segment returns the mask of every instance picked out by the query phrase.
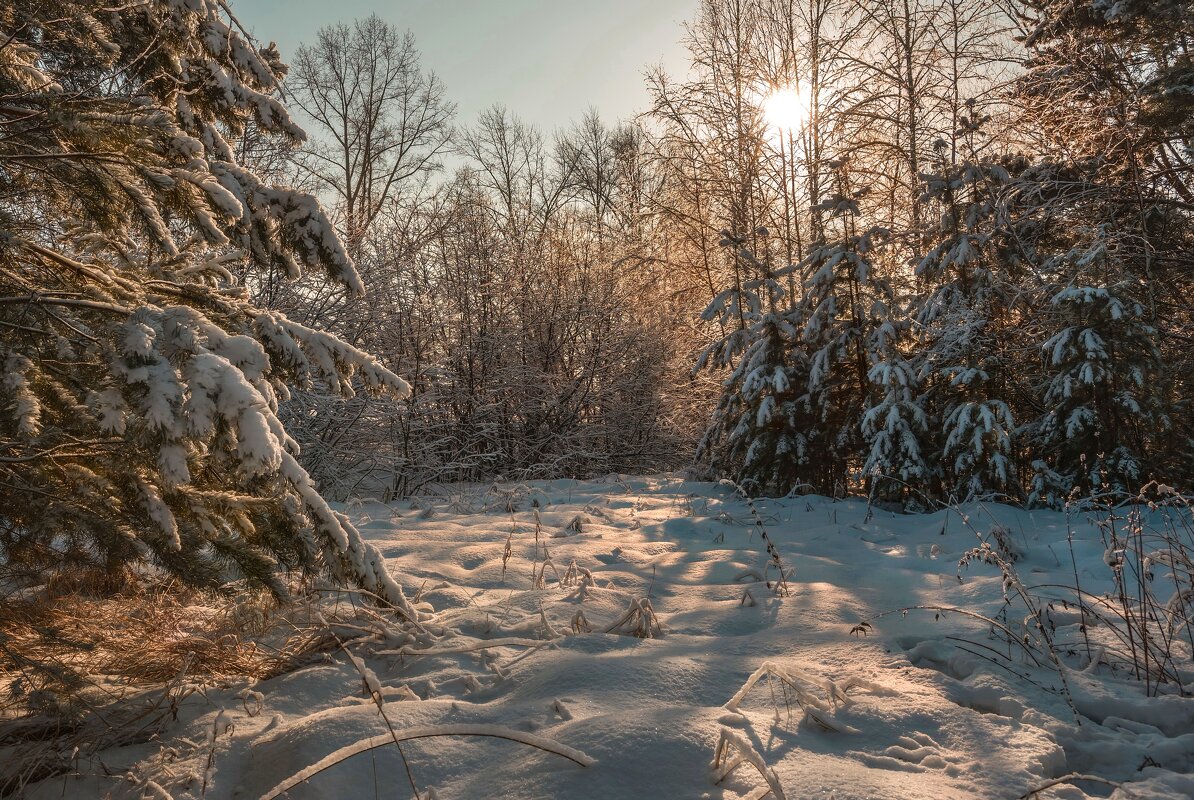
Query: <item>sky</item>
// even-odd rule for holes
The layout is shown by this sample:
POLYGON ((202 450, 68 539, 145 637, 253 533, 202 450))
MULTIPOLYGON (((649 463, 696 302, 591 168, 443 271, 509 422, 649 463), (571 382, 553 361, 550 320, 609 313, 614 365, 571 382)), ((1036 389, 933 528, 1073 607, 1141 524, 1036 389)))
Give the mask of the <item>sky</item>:
POLYGON ((482 110, 499 103, 546 132, 567 127, 592 107, 608 122, 627 118, 646 108, 648 102, 642 71, 660 63, 674 75, 685 71, 681 23, 693 16, 699 0, 233 0, 233 9, 240 21, 264 42, 276 41, 287 60, 301 42, 312 41, 318 28, 374 14, 413 33, 425 67, 444 81, 448 98, 458 104, 457 124, 471 124, 482 110))

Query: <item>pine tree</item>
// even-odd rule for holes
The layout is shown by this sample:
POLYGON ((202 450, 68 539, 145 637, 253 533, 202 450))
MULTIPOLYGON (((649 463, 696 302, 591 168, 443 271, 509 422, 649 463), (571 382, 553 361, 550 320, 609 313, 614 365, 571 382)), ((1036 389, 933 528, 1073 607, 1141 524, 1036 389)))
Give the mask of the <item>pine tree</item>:
POLYGON ((251 124, 260 134, 298 141, 304 135, 274 96, 285 69, 274 46, 257 48, 218 0, 157 0, 102 8, 77 0, 16 0, 0 10, 0 25, 7 37, 0 58, 0 328, 3 332, 0 389, 0 561, 11 579, 31 582, 83 567, 115 569, 146 561, 193 584, 214 585, 243 576, 283 593, 283 568, 318 569, 367 589, 415 617, 376 549, 322 499, 296 459, 297 447, 275 414, 288 386, 320 381, 350 394, 354 376, 370 392, 403 394, 407 385, 364 353, 339 340, 252 305, 232 276, 322 270, 350 294, 363 291, 358 275, 318 203, 309 195, 262 182, 237 162, 231 143, 251 124))
MULTIPOLYGON (((864 192, 851 190, 846 163, 835 162, 836 191, 816 209, 828 215, 827 229, 836 229, 834 238, 823 240, 812 247, 799 267, 806 276, 805 293, 795 315, 801 330, 801 345, 809 355, 808 386, 809 403, 818 417, 811 442, 813 482, 821 492, 834 493, 845 491, 853 472, 864 466, 859 455, 865 452, 863 416, 876 401, 878 394, 870 376, 878 330, 885 324, 892 299, 891 286, 877 274, 875 256, 890 234, 879 226, 859 230, 859 199, 864 192)), ((889 374, 880 376, 885 383, 889 374)))
POLYGON ((888 309, 888 317, 874 333, 869 347, 873 364, 867 376, 877 390, 872 404, 865 410, 862 420, 862 434, 870 449, 862 473, 870 479, 872 497, 888 501, 901 501, 910 489, 923 493, 931 468, 926 462, 923 444, 927 433, 927 417, 920 403, 920 383, 915 365, 903 352, 901 339, 908 326, 888 309))
POLYGON ((718 474, 729 475, 751 495, 786 495, 801 482, 802 472, 809 460, 808 431, 807 361, 798 345, 799 333, 792 324, 784 305, 789 301, 783 280, 792 268, 772 270, 745 249, 743 240, 723 232, 723 246, 730 247, 753 277, 720 293, 702 315, 707 322, 719 321, 730 332, 703 350, 695 369, 729 369, 712 420, 698 448, 697 459, 708 462, 718 474))
POLYGON ((1039 259, 1045 274, 1039 297, 1041 340, 1048 343, 1040 391, 1048 394, 1049 416, 1032 424, 1058 462, 1038 465, 1038 491, 1057 478, 1063 493, 1072 479, 1079 489, 1108 485, 1132 489, 1131 481, 1163 476, 1180 481, 1194 464, 1194 415, 1190 402, 1194 360, 1187 335, 1194 315, 1189 299, 1194 288, 1194 238, 1190 212, 1194 205, 1194 168, 1187 154, 1194 131, 1194 70, 1189 45, 1194 26, 1194 5, 1188 0, 1032 0, 1035 26, 1025 41, 1031 58, 1018 88, 1024 113, 1033 126, 1045 169, 1035 195, 1041 199, 1040 236, 1052 240, 1044 249, 1051 257, 1039 259), (1136 369, 1144 375, 1144 387, 1137 385, 1136 369))
POLYGON ((931 460, 938 464, 945 493, 958 498, 991 493, 1018 494, 1013 437, 1015 427, 1003 380, 1011 366, 1003 360, 1010 296, 1011 275, 1019 259, 1002 210, 1000 194, 1012 178, 1002 165, 978 157, 974 140, 984 119, 963 117, 961 136, 966 160, 952 165, 946 159, 947 143, 938 141, 939 163, 937 173, 922 176, 926 182, 925 205, 941 208, 940 220, 928 229, 927 240, 936 244, 918 262, 916 274, 932 288, 916 316, 921 335, 918 372, 927 385, 926 399, 941 436, 931 460))
MULTIPOLYGON (((1144 306, 1130 298, 1130 284, 1124 282, 1110 286, 1068 286, 1055 293, 1050 302, 1060 329, 1041 346, 1050 380, 1043 395, 1047 410, 1037 429, 1037 450, 1046 464, 1061 478, 1050 481, 1055 489, 1076 489, 1084 493, 1105 488, 1117 492, 1133 492, 1146 478, 1145 432, 1159 422, 1150 388, 1160 364, 1155 341, 1156 331, 1146 322, 1144 306)), ((1045 499, 1040 492, 1046 485, 1035 487, 1034 499, 1045 499)))

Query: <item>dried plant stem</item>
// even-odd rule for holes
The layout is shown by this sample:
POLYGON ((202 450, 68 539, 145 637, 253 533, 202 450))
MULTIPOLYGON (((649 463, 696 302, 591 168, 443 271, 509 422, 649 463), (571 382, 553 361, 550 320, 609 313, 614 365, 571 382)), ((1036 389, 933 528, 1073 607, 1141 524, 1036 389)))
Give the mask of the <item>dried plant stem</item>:
POLYGON ((264 794, 259 800, 273 800, 298 785, 355 755, 401 741, 448 736, 474 736, 504 739, 517 742, 567 759, 583 767, 589 767, 596 763, 594 759, 582 752, 537 735, 492 725, 445 724, 411 728, 365 739, 338 749, 315 764, 286 779, 264 794))

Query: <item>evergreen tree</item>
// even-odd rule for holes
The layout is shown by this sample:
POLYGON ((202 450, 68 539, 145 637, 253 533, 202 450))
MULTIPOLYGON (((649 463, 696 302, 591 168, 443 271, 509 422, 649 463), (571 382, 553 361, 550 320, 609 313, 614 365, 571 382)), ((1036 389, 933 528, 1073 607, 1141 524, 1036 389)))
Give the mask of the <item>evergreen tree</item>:
POLYGON ((1028 123, 1033 126, 1042 162, 1058 165, 1034 188, 1041 207, 1039 236, 1054 240, 1041 250, 1052 257, 1039 259, 1045 276, 1037 303, 1049 374, 1042 383, 1049 415, 1031 427, 1043 434, 1053 456, 1063 460, 1038 471, 1043 479, 1051 468, 1063 482, 1077 479, 1079 488, 1100 485, 1094 474, 1103 470, 1110 485, 1131 489, 1134 480, 1167 475, 1178 481, 1194 466, 1194 414, 1190 404, 1194 358, 1187 335, 1194 320, 1194 225, 1194 166, 1189 157, 1194 128, 1194 68, 1188 47, 1194 30, 1194 4, 1186 0, 1034 0, 1030 5, 1038 22, 1025 41, 1031 56, 1018 93, 1028 123), (1138 386, 1134 369, 1143 373, 1145 386, 1138 386))
POLYGON ((938 466, 945 494, 960 498, 994 492, 1018 495, 1012 435, 1015 429, 1004 380, 1008 371, 1003 340, 1008 331, 1011 277, 1019 259, 999 195, 1012 179, 1005 167, 978 157, 974 141, 983 119, 962 117, 963 151, 968 159, 953 165, 946 160, 947 143, 938 141, 939 171, 926 176, 925 205, 941 209, 940 220, 928 229, 926 240, 934 244, 917 265, 916 275, 931 288, 915 319, 921 335, 917 370, 927 386, 926 399, 940 434, 931 458, 938 466))
MULTIPOLYGON (((1088 492, 1101 489, 1123 492, 1133 492, 1147 477, 1144 470, 1147 463, 1145 434, 1158 421, 1150 388, 1160 364, 1154 330, 1146 321, 1143 305, 1130 299, 1129 284, 1123 282, 1112 286, 1067 286, 1056 293, 1049 302, 1061 328, 1041 346, 1049 379, 1043 395, 1047 411, 1038 424, 1036 451, 1060 478, 1062 488, 1088 492)), ((1034 487, 1034 499, 1044 499, 1041 489, 1054 488, 1040 483, 1034 487)))
POLYGON ((231 143, 251 124, 260 134, 298 141, 303 134, 274 96, 285 69, 274 47, 257 48, 218 0, 158 0, 100 8, 80 0, 15 0, 0 10, 6 41, 0 52, 0 327, 3 331, 0 433, 0 561, 11 579, 34 581, 79 567, 116 568, 146 560, 194 584, 213 584, 244 576, 283 593, 280 568, 318 569, 368 589, 415 617, 379 553, 318 495, 275 411, 288 386, 320 381, 348 394, 354 374, 369 391, 402 394, 407 385, 364 353, 334 338, 252 305, 232 273, 300 275, 305 268, 320 269, 350 294, 363 291, 357 272, 314 198, 263 182, 238 163, 231 143))
POLYGON ((926 483, 931 469, 926 462, 923 444, 927 431, 927 418, 920 402, 920 385, 915 364, 905 356, 901 346, 902 332, 907 331, 907 326, 888 308, 888 317, 873 334, 870 349, 874 363, 867 376, 876 389, 873 402, 863 413, 862 434, 870 449, 862 471, 871 482, 871 497, 891 501, 901 501, 909 489, 920 490, 926 483))
MULTIPOLYGON (((826 228, 835 235, 814 245, 800 266, 807 276, 805 294, 795 313, 801 329, 801 346, 808 352, 809 365, 807 386, 810 405, 818 415, 810 442, 812 483, 825 493, 844 492, 853 472, 861 468, 864 449, 863 419, 865 411, 876 402, 877 392, 870 377, 879 329, 887 322, 892 299, 891 286, 877 274, 876 251, 889 239, 889 232, 876 226, 859 230, 859 199, 864 193, 852 191, 846 163, 835 162, 836 191, 817 208, 828 217, 826 228)), ((879 376, 884 383, 895 374, 887 370, 879 376)))
POLYGON ((743 240, 724 233, 723 246, 735 248, 735 254, 753 277, 720 293, 702 315, 707 322, 718 321, 730 332, 703 350, 696 369, 730 369, 710 424, 698 448, 698 459, 708 462, 717 473, 729 475, 751 495, 785 495, 800 483, 802 470, 809 461, 808 425, 807 362, 798 346, 798 334, 784 309, 788 298, 782 280, 792 268, 773 271, 745 249, 743 240))

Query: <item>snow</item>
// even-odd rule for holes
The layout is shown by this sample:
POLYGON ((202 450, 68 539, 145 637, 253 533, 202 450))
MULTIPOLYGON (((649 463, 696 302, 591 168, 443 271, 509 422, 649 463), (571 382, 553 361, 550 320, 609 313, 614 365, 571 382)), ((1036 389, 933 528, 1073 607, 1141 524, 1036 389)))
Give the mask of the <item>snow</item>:
POLYGON ((181 550, 181 542, 177 522, 172 511, 156 488, 142 480, 137 480, 149 518, 160 528, 159 532, 165 536, 171 550, 177 552, 181 550))
POLYGON ((13 399, 11 410, 12 417, 17 423, 17 430, 22 436, 31 437, 36 436, 40 430, 41 405, 36 396, 30 388, 26 373, 32 370, 32 362, 23 356, 11 353, 6 357, 5 373, 2 385, 10 392, 13 399))
MULTIPOLYGON (((218 684, 180 700, 178 719, 153 742, 106 751, 75 775, 46 780, 28 792, 30 798, 100 796, 112 780, 79 776, 130 773, 132 782, 157 796, 224 798, 412 797, 395 737, 424 798, 587 798, 835 798, 1013 798, 1075 772, 1093 777, 1045 791, 1043 797, 1109 796, 1107 781, 1126 784, 1116 797, 1188 798, 1194 784, 1194 699, 1147 695, 1140 684, 1082 648, 1078 608, 1040 601, 1065 665, 1033 661, 992 625, 942 608, 999 616, 1005 592, 1042 592, 1079 574, 1085 589, 1099 594, 1112 586, 1098 527, 1077 515, 979 504, 923 515, 898 514, 853 500, 807 497, 745 501, 729 485, 691 482, 675 474, 483 487, 447 486, 441 496, 387 504, 359 501, 339 509, 404 587, 421 587, 414 606, 425 634, 398 626, 353 642, 290 673, 266 681, 218 684), (769 553, 782 553, 790 595, 780 596, 759 581, 775 574, 769 553), (992 565, 1014 558, 1015 575, 1006 578, 992 565), (1057 689, 1063 676, 1079 718, 1057 689), (969 554, 975 560, 958 576, 958 562, 969 554)), ((1011 604, 999 623, 1017 631, 1025 610, 1011 604)))

